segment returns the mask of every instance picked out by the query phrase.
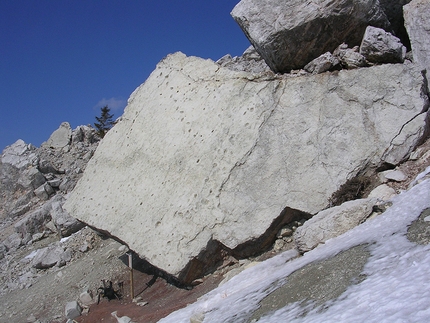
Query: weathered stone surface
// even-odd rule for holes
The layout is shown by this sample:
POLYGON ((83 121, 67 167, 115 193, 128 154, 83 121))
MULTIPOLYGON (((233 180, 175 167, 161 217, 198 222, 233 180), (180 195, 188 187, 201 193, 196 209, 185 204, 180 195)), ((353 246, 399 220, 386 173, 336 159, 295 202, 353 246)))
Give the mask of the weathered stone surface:
POLYGON ((389 170, 382 172, 379 174, 381 179, 381 181, 385 182, 390 181, 394 181, 399 182, 404 181, 408 178, 407 177, 402 171, 398 170, 389 170))
POLYGON ((49 188, 50 188, 49 184, 45 183, 46 184, 43 184, 34 190, 34 194, 41 200, 48 200, 50 195, 50 191, 49 188))
POLYGON ((328 240, 338 236, 348 231, 362 222, 372 213, 372 209, 376 202, 376 199, 360 199, 343 203, 343 204, 320 212, 311 219, 307 221, 294 232, 294 239, 298 250, 302 253, 309 251, 328 240))
POLYGON ((67 122, 63 122, 58 129, 53 132, 50 137, 46 142, 42 143, 42 146, 49 147, 56 149, 60 149, 65 147, 69 145, 72 139, 72 130, 69 123, 67 122))
POLYGON ((430 73, 430 58, 428 53, 430 52, 430 3, 426 0, 412 0, 409 4, 405 5, 403 11, 404 11, 405 25, 410 38, 414 61, 422 67, 420 68, 427 70, 427 77, 430 73))
POLYGON ((97 135, 95 129, 90 126, 79 126, 73 131, 72 138, 72 143, 79 144, 77 143, 82 143, 85 145, 90 145, 95 143, 99 141, 100 139, 97 135))
POLYGON ((219 59, 216 63, 222 66, 230 69, 236 71, 244 71, 252 73, 260 73, 267 72, 271 71, 269 67, 263 59, 258 53, 253 46, 248 47, 242 55, 243 56, 237 57, 232 57, 228 54, 219 59))
POLYGON ((339 60, 329 52, 327 52, 318 57, 307 64, 304 68, 307 72, 314 74, 317 74, 322 73, 328 71, 334 67, 339 64, 339 60))
POLYGON ((42 201, 46 201, 60 191, 65 194, 72 189, 82 174, 98 143, 99 139, 95 134, 95 129, 88 126, 80 126, 71 132, 71 143, 65 147, 60 148, 55 144, 58 133, 69 136, 67 123, 63 123, 59 130, 50 136, 55 139, 52 147, 46 144, 38 148, 19 140, 12 145, 5 148, 1 156, 0 169, 0 219, 17 217, 30 211, 36 205, 42 201))
POLYGON ((92 295, 87 291, 83 291, 79 296, 79 300, 82 305, 86 307, 89 307, 94 301, 92 295))
POLYGON ((348 69, 352 69, 362 67, 364 67, 368 65, 364 56, 359 53, 359 47, 357 46, 349 49, 347 44, 343 43, 337 47, 333 54, 339 60, 342 67, 348 69))
POLYGON ((77 317, 81 315, 82 309, 79 304, 75 301, 71 301, 73 302, 68 302, 65 307, 65 314, 66 318, 72 320, 77 317))
POLYGON ((342 41, 352 46, 359 45, 365 30, 368 25, 389 29, 390 25, 386 16, 381 8, 378 0, 360 0, 356 1, 342 0, 318 0, 310 2, 306 2, 299 0, 282 1, 278 0, 242 0, 233 10, 231 14, 255 48, 274 72, 286 72, 293 69, 300 69, 309 62, 327 51, 332 52, 342 41))
POLYGON ((35 256, 32 261, 32 266, 37 269, 46 269, 52 267, 56 265, 64 265, 67 260, 70 260, 71 257, 70 252, 65 252, 61 246, 56 246, 54 245, 38 250, 35 256))
POLYGON ((306 77, 286 78, 270 78, 242 72, 233 72, 209 61, 176 53, 165 58, 146 81, 132 95, 121 121, 107 134, 89 163, 83 177, 64 205, 65 209, 73 216, 92 226, 105 230, 127 243, 129 247, 154 265, 184 280, 192 280, 200 272, 196 269, 209 264, 200 260, 216 240, 239 255, 248 241, 259 241, 271 225, 273 243, 277 232, 296 210, 313 215, 326 206, 329 198, 346 180, 362 169, 389 160, 394 163, 406 158, 425 131, 424 99, 420 96, 423 80, 421 73, 410 64, 385 65, 356 70, 348 70, 306 77))
POLYGON ((369 193, 368 198, 375 198, 379 200, 387 201, 397 194, 396 193, 394 189, 385 184, 383 184, 378 186, 369 193))
POLYGON ((50 213, 49 214, 51 207, 51 203, 48 202, 42 206, 28 214, 27 214, 14 225, 14 230, 18 233, 23 237, 28 234, 32 235, 36 233, 44 232, 45 224, 51 220, 50 213))
POLYGON ((22 237, 26 236, 27 234, 32 235, 43 232, 47 227, 48 222, 52 220, 55 227, 53 231, 58 233, 62 236, 68 236, 82 228, 84 224, 69 215, 62 207, 64 203, 64 197, 57 195, 45 203, 37 209, 27 214, 14 225, 14 229, 22 237))
POLYGON ((8 146, 3 150, 1 160, 2 164, 9 164, 19 169, 21 169, 33 165, 37 162, 37 157, 34 153, 35 147, 30 144, 26 144, 23 140, 20 139, 10 146, 8 146))
POLYGON ((54 222, 56 227, 59 231, 60 235, 64 237, 72 234, 78 231, 85 226, 84 224, 71 216, 63 209, 64 199, 61 195, 59 195, 52 199, 52 208, 50 212, 51 217, 53 222, 54 222))
POLYGON ((15 249, 19 248, 22 243, 22 241, 21 236, 17 233, 13 233, 6 239, 3 242, 4 245, 7 250, 11 249, 15 249))
POLYGON ((364 56, 369 62, 376 63, 402 63, 405 59, 406 51, 406 47, 402 44, 398 38, 380 28, 368 26, 363 37, 360 47, 360 54, 364 56))

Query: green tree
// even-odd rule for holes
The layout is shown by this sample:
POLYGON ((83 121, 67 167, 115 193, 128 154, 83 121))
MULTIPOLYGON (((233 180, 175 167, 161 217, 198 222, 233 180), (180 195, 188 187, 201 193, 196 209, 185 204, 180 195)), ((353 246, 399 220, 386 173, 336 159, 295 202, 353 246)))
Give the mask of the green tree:
POLYGON ((114 114, 110 114, 110 109, 107 105, 102 108, 101 109, 101 113, 100 117, 95 116, 97 121, 94 125, 96 129, 96 131, 100 138, 103 138, 108 131, 114 126, 116 122, 113 119, 114 114))

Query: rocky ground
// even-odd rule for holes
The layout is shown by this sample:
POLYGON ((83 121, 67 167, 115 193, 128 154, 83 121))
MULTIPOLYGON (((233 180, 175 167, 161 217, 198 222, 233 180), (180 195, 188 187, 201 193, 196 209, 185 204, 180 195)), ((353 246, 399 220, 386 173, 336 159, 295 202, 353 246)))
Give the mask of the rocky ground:
MULTIPOLYGON (((295 247, 291 237, 285 237, 275 243, 273 249, 256 258, 245 260, 226 259, 225 263, 218 270, 202 279, 200 284, 190 290, 176 288, 160 278, 154 280, 153 276, 134 270, 134 287, 136 299, 134 303, 130 296, 130 271, 125 263, 127 248, 118 242, 100 235, 86 227, 68 238, 60 240, 57 235, 50 234, 40 240, 21 247, 11 254, 7 254, 0 261, 1 279, 0 302, 2 306, 0 313, 0 322, 67 322, 64 311, 67 302, 80 300, 80 294, 86 291, 93 295, 93 303, 84 308, 82 316, 75 318, 75 322, 117 322, 111 313, 117 311, 118 316, 128 315, 135 322, 156 322, 170 313, 195 301, 202 295, 216 287, 225 277, 229 277, 239 272, 252 261, 264 260, 280 252, 295 247), (31 266, 31 259, 34 251, 52 244, 60 245, 66 250, 71 250, 71 260, 63 266, 57 266, 47 269, 36 269, 31 266), (97 289, 102 286, 102 279, 111 280, 117 287, 119 282, 123 282, 123 299, 109 301, 103 298, 97 305, 97 289)), ((430 164, 430 139, 413 153, 412 158, 398 167, 408 178, 399 182, 389 180, 388 184, 398 192, 407 189, 411 181, 430 164)), ((4 222, 0 232, 3 237, 13 231, 13 222, 4 222)), ((301 224, 296 222, 291 224, 291 228, 301 224)))

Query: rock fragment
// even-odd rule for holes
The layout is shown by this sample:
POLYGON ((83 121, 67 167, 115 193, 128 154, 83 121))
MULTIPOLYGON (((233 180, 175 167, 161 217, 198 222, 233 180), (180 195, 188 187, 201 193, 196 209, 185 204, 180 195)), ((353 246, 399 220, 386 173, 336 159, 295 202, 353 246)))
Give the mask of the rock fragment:
POLYGON ((374 63, 404 63, 406 52, 406 47, 402 44, 398 38, 380 28, 368 26, 363 37, 360 47, 360 54, 364 56, 367 61, 374 63))
POLYGON ((298 0, 283 1, 279 0, 243 0, 234 7, 231 14, 255 48, 274 72, 284 73, 294 69, 301 69, 309 62, 327 51, 331 52, 343 41, 352 46, 359 45, 367 26, 371 25, 389 30, 390 24, 378 0, 362 0, 356 1, 336 0, 332 1, 320 0, 305 2, 298 0))

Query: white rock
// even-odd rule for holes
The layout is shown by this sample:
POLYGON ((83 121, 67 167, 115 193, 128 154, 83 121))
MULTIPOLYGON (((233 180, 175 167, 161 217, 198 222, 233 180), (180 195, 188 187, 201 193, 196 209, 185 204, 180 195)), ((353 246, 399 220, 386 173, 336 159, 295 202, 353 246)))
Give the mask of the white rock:
POLYGON ((391 199, 392 197, 396 195, 396 191, 392 188, 385 184, 383 184, 378 186, 369 193, 368 198, 374 198, 384 200, 382 201, 387 201, 391 199))
MULTIPOLYGON (((421 113, 426 100, 421 95, 423 80, 421 73, 409 64, 383 65, 363 69, 343 70, 338 73, 292 78, 270 78, 243 72, 233 72, 210 61, 177 53, 164 58, 146 81, 131 96, 122 119, 108 132, 88 164, 84 174, 63 207, 73 216, 97 228, 108 231, 154 265, 181 279, 194 280, 196 273, 185 270, 190 261, 207 249, 208 241, 215 240, 232 249, 261 236, 286 207, 282 220, 286 222, 296 209, 314 215, 326 206, 331 195, 349 178, 362 168, 384 162, 395 164, 404 159, 418 143, 425 130, 426 113, 421 113)), ((208 256, 201 264, 212 265, 207 262, 208 256)), ((268 247, 273 241, 263 241, 268 247)))
POLYGON ((339 206, 334 207, 320 212, 297 229, 294 234, 296 245, 299 251, 303 253, 311 250, 318 246, 321 243, 338 236, 348 231, 363 222, 372 213, 372 209, 376 202, 376 199, 360 199, 358 200, 348 201, 339 206))
POLYGON ((305 64, 304 69, 310 73, 317 74, 325 72, 329 70, 335 66, 339 64, 339 60, 335 57, 329 52, 326 52, 313 60, 306 65, 305 64))
POLYGON ((42 143, 42 146, 55 148, 58 149, 64 148, 70 144, 72 137, 72 130, 69 123, 67 122, 63 122, 58 129, 53 132, 50 137, 46 142, 42 143))
POLYGON ((392 181, 401 182, 406 180, 407 178, 407 177, 402 171, 398 170, 389 170, 379 173, 380 178, 383 182, 388 181, 392 181))
POLYGON ((65 307, 65 314, 66 318, 73 320, 75 318, 81 315, 82 310, 80 306, 76 301, 71 301, 73 302, 68 302, 65 307))
POLYGON ((31 153, 35 148, 34 146, 25 143, 23 140, 19 139, 15 143, 11 145, 6 147, 3 151, 1 157, 1 162, 3 163, 10 164, 18 169, 22 169, 32 165, 32 162, 35 157, 31 153))
POLYGON ((368 26, 363 37, 360 47, 360 54, 364 56, 369 62, 376 63, 401 63, 404 61, 406 53, 406 47, 402 44, 398 38, 382 29, 371 26, 368 26))

